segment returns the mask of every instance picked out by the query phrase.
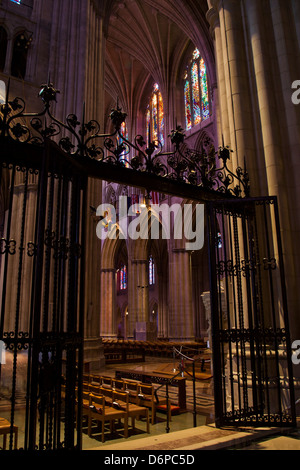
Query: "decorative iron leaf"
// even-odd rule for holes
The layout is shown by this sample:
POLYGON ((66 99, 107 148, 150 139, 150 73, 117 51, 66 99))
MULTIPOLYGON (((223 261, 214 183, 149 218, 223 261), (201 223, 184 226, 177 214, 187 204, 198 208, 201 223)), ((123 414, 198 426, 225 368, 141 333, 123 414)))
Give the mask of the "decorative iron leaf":
POLYGON ((12 127, 11 131, 16 138, 19 139, 23 136, 29 133, 29 129, 19 123, 17 123, 12 127))
POLYGON ((70 152, 71 152, 75 147, 72 143, 69 137, 65 137, 61 139, 59 143, 60 147, 65 151, 69 153, 70 152))

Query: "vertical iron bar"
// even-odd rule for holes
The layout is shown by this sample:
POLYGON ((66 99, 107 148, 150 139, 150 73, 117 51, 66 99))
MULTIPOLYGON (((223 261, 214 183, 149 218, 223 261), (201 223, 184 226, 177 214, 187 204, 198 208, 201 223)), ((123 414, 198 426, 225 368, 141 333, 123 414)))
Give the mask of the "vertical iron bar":
POLYGON ((78 373, 77 418, 78 425, 77 430, 77 446, 78 450, 82 450, 82 398, 83 376, 83 356, 84 320, 85 290, 85 249, 86 227, 86 216, 87 194, 87 177, 83 176, 81 182, 82 187, 81 208, 79 215, 81 215, 81 236, 80 241, 81 245, 80 268, 80 276, 79 299, 79 312, 78 325, 79 335, 82 340, 80 343, 78 353, 78 373))
MULTIPOLYGON (((45 244, 44 259, 43 287, 41 325, 42 333, 48 332, 49 299, 50 268, 51 256, 50 258, 51 250, 49 242, 45 244)), ((49 414, 49 405, 48 401, 49 397, 49 392, 43 392, 43 394, 40 398, 40 405, 39 409, 40 417, 40 428, 39 443, 40 449, 43 449, 45 440, 46 440, 46 448, 48 449, 52 446, 49 442, 48 431, 49 420, 51 420, 51 416, 49 414)), ((52 226, 53 198, 53 188, 54 180, 52 175, 50 174, 51 182, 49 186, 47 181, 47 185, 49 189, 47 193, 48 198, 46 215, 47 219, 46 228, 46 232, 48 237, 51 232, 52 226)), ((42 366, 46 366, 49 361, 47 348, 44 348, 42 354, 42 366)))
POLYGON ((289 378, 288 376, 290 395, 291 417, 292 426, 296 426, 296 418, 295 397, 295 393, 293 377, 292 354, 291 343, 290 328, 288 314, 288 307, 286 287, 285 280, 285 270, 283 260, 283 253, 281 237, 280 224, 278 204, 277 196, 273 198, 275 220, 278 252, 280 273, 280 277, 282 293, 282 299, 284 318, 285 325, 286 345, 287 359, 289 378))
MULTIPOLYGON (((266 408, 268 417, 270 414, 270 405, 269 382, 269 377, 267 357, 267 353, 268 347, 266 343, 265 330, 265 314, 263 298, 262 275, 261 270, 260 249, 260 245, 259 240, 261 240, 258 234, 257 217, 258 215, 256 210, 255 222, 254 226, 255 248, 256 255, 257 261, 257 266, 258 274, 257 285, 259 300, 259 323, 261 327, 262 334, 261 347, 261 351, 263 351, 263 365, 264 375, 262 378, 263 383, 261 393, 261 402, 263 406, 262 413, 264 413, 266 408), (267 403, 265 404, 265 398, 267 403)), ((261 203, 256 203, 256 207, 261 207, 261 203)), ((260 353, 260 357, 262 360, 262 356, 260 353)))
MULTIPOLYGON (((78 271, 78 260, 77 249, 79 241, 79 188, 78 181, 79 177, 74 173, 71 186, 70 211, 69 217, 70 229, 70 246, 68 272, 67 295, 67 331, 71 336, 76 336, 77 314, 77 310, 78 306, 77 301, 78 271)), ((68 399, 66 405, 66 444, 67 448, 74 448, 74 430, 75 408, 76 364, 76 352, 77 346, 71 346, 67 352, 67 371, 66 378, 69 389, 68 399)))
MULTIPOLYGON (((268 273, 270 293, 271 307, 271 311, 272 315, 271 318, 273 322, 274 343, 275 355, 275 366, 277 377, 277 395, 279 411, 280 418, 280 422, 282 422, 281 390, 280 381, 279 361, 278 344, 277 333, 276 310, 274 300, 274 290, 272 274, 270 267, 268 267, 268 273)), ((267 253, 267 259, 269 263, 271 256, 271 251, 269 235, 268 224, 268 219, 266 209, 266 205, 267 201, 265 200, 263 205, 263 209, 265 228, 265 237, 267 253)), ((268 207, 270 207, 271 199, 268 202, 268 207)))
POLYGON ((222 387, 221 375, 222 371, 221 366, 221 356, 219 335, 220 331, 219 325, 218 304, 217 282, 216 265, 215 240, 215 216, 213 203, 209 202, 207 204, 207 225, 209 245, 209 273, 210 279, 211 317, 212 339, 213 366, 214 384, 215 410, 215 423, 216 427, 220 427, 223 423, 223 410, 222 387))
POLYGON ((12 393, 11 418, 11 422, 10 445, 9 445, 11 451, 13 447, 13 431, 15 412, 16 381, 17 369, 17 354, 18 350, 17 345, 17 339, 19 335, 20 302, 21 302, 22 279, 22 275, 24 258, 24 247, 25 225, 26 212, 27 202, 28 180, 28 168, 26 168, 25 172, 24 191, 21 220, 20 246, 19 247, 19 261, 17 279, 17 288, 16 305, 15 322, 14 335, 15 339, 13 359, 13 372, 12 393))
POLYGON ((259 256, 255 249, 255 231, 254 226, 256 223, 257 214, 256 213, 255 202, 253 205, 253 213, 249 218, 247 227, 248 229, 249 251, 250 260, 252 260, 252 267, 250 273, 251 288, 253 303, 253 311, 254 331, 256 332, 256 336, 254 339, 255 344, 256 366, 257 373, 255 379, 257 382, 257 418, 262 415, 263 394, 262 383, 262 363, 261 365, 263 335, 262 332, 258 309, 259 295, 257 284, 258 284, 260 275, 259 266, 259 256))
POLYGON ((34 281, 33 317, 32 332, 33 343, 32 354, 32 375, 30 387, 30 397, 31 401, 30 406, 29 439, 28 450, 35 450, 36 444, 36 426, 37 414, 38 392, 39 364, 40 340, 39 342, 41 314, 40 316, 41 304, 41 300, 44 254, 44 236, 45 230, 46 208, 48 184, 49 152, 49 148, 47 140, 45 140, 45 146, 42 155, 42 159, 40 175, 39 197, 37 237, 36 266, 34 281))
MULTIPOLYGON (((234 326, 233 324, 232 332, 238 330, 238 326, 237 305, 235 280, 237 277, 236 273, 237 269, 235 263, 233 232, 232 222, 231 219, 233 216, 230 212, 228 216, 229 220, 229 228, 228 228, 230 240, 230 256, 232 263, 231 269, 232 283, 233 306, 234 310, 233 320, 234 326)), ((237 384, 238 408, 241 409, 242 407, 241 389, 240 378, 240 361, 239 342, 239 338, 237 334, 235 343, 236 347, 236 364, 237 370, 236 372, 237 378, 236 380, 237 384)), ((233 396, 233 415, 235 408, 235 396, 233 396)))
POLYGON ((256 421, 258 420, 257 401, 256 373, 255 355, 254 346, 254 342, 253 313, 253 305, 251 293, 250 278, 251 264, 253 261, 249 256, 249 251, 248 247, 251 242, 248 238, 247 233, 247 227, 250 223, 249 219, 251 216, 248 209, 246 215, 245 210, 245 206, 241 215, 242 219, 242 231, 243 237, 245 270, 246 288, 248 319, 249 338, 250 348, 250 357, 252 380, 252 396, 254 412, 256 416, 256 421))
MULTIPOLYGON (((214 247, 216 255, 216 261, 218 268, 216 271, 217 277, 218 304, 219 327, 221 332, 224 332, 222 309, 221 282, 220 263, 219 251, 217 247, 218 238, 217 237, 218 232, 217 227, 218 229, 217 212, 216 206, 214 212, 215 220, 214 247)), ((224 349, 224 345, 225 341, 221 340, 220 343, 221 356, 220 361, 221 359, 222 380, 223 400, 223 413, 227 414, 226 413, 227 409, 227 398, 226 375, 226 352, 224 349)), ((224 212, 224 207, 221 205, 221 212, 224 212)))
POLYGON ((167 404, 166 411, 167 416, 166 429, 166 433, 169 433, 170 429, 169 424, 169 396, 168 383, 168 379, 166 382, 166 400, 167 404))
MULTIPOLYGON (((53 443, 54 449, 58 449, 60 447, 61 415, 61 387, 62 365, 62 355, 60 342, 56 342, 56 358, 58 382, 56 385, 54 400, 54 426, 53 443)), ((53 307, 52 312, 52 332, 58 339, 58 328, 57 324, 58 310, 58 303, 59 295, 58 290, 59 286, 58 277, 58 264, 59 262, 55 246, 52 245, 53 269, 53 275, 52 280, 53 284, 52 291, 52 303, 53 307)), ((55 161, 57 167, 53 168, 53 179, 54 177, 56 182, 53 189, 54 193, 53 198, 53 205, 55 201, 56 209, 53 219, 54 229, 54 236, 58 236, 59 231, 59 227, 61 200, 61 182, 62 178, 61 173, 61 169, 59 162, 55 161), (54 176, 54 172, 56 173, 56 177, 54 176)))
POLYGON ((60 204, 61 205, 60 222, 59 232, 56 235, 57 251, 57 255, 59 258, 59 304, 57 320, 58 328, 57 328, 61 335, 65 329, 65 315, 64 317, 65 309, 65 287, 66 265, 67 254, 66 249, 66 245, 68 236, 67 229, 68 199, 68 174, 64 171, 62 174, 62 192, 60 204))
MULTIPOLYGON (((230 222, 227 227, 225 227, 224 214, 224 209, 222 212, 222 229, 223 237, 222 248, 224 255, 225 284, 226 307, 227 311, 227 317, 229 336, 228 342, 229 354, 229 374, 228 374, 230 382, 231 396, 231 403, 232 411, 234 411, 234 382, 233 367, 232 338, 231 332, 232 330, 230 310, 229 291, 228 275, 229 277, 228 269, 229 271, 228 262, 230 259, 227 255, 227 238, 228 234, 227 231, 231 230, 230 226, 230 222)), ((228 220, 230 221, 230 215, 228 220)), ((230 240, 230 233, 229 238, 230 240)))
POLYGON ((237 277, 237 285, 239 325, 241 349, 241 355, 242 377, 243 401, 243 412, 244 414, 248 413, 249 404, 248 403, 248 395, 247 372, 246 355, 245 344, 244 321, 243 296, 243 292, 241 280, 241 265, 239 243, 239 236, 237 219, 237 215, 238 214, 234 213, 233 218, 234 240, 234 245, 236 265, 237 271, 236 273, 237 277))
MULTIPOLYGON (((51 257, 51 247, 48 243, 45 248, 45 252, 44 284, 43 307, 42 327, 42 331, 44 332, 48 331, 49 302, 50 275, 51 257)), ((52 229, 53 205, 54 180, 54 175, 50 174, 51 181, 49 186, 48 203, 47 220, 47 224, 46 228, 48 235, 51 233, 52 229)))
MULTIPOLYGON (((7 279, 8 261, 9 253, 6 249, 5 253, 3 273, 2 294, 1 312, 0 327, 0 334, 3 338, 4 323, 5 319, 5 313, 6 291, 7 279)), ((7 224, 6 233, 5 237, 7 242, 9 241, 10 237, 11 224, 13 199, 15 180, 15 165, 13 165, 10 183, 10 192, 8 212, 8 217, 7 224)))
POLYGON ((195 381, 196 383, 195 370, 195 360, 193 360, 192 363, 193 382, 193 426, 196 427, 197 427, 197 419, 196 402, 196 386, 195 381))
MULTIPOLYGON (((60 297, 59 286, 59 259, 58 255, 57 246, 52 246, 53 250, 54 265, 53 282, 53 292, 52 296, 53 300, 53 310, 52 327, 52 331, 58 333, 59 329, 58 317, 59 315, 59 301, 60 297)), ((57 177, 56 202, 55 227, 54 232, 54 236, 58 237, 60 229, 60 223, 61 195, 62 177, 61 168, 59 168, 57 177)))
MULTIPOLYGON (((28 449, 29 427, 29 421, 30 399, 30 386, 32 370, 31 366, 32 354, 33 323, 34 291, 34 283, 36 268, 36 249, 33 258, 33 267, 32 278, 31 297, 30 312, 29 325, 29 344, 28 353, 27 382, 26 411, 25 426, 24 449, 26 450, 28 449)), ((34 239, 35 247, 37 247, 38 239, 38 230, 37 232, 38 222, 37 224, 39 209, 39 196, 41 192, 40 184, 41 185, 40 171, 39 170, 38 186, 36 206, 35 227, 35 234, 34 239)))

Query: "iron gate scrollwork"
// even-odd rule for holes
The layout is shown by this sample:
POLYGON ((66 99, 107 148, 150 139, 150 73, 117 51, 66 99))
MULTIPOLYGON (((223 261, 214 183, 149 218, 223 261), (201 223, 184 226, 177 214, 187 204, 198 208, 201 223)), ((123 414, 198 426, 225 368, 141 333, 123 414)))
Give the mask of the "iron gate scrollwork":
POLYGON ((230 201, 209 202, 209 215, 211 298, 213 342, 213 357, 216 415, 217 425, 270 426, 288 426, 295 425, 295 416, 293 374, 291 363, 291 346, 287 310, 287 305, 277 200, 274 196, 230 201))

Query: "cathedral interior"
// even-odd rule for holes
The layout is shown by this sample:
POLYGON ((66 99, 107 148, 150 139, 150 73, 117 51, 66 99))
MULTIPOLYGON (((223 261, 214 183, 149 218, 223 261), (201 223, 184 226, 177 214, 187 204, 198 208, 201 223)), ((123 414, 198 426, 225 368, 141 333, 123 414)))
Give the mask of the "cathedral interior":
POLYGON ((299 415, 300 267, 297 241, 300 234, 300 186, 297 179, 300 149, 300 0, 0 0, 0 363, 0 433, 3 437, 3 448, 44 449, 99 447, 108 442, 117 445, 134 437, 136 428, 144 436, 211 423, 218 426, 295 426, 299 415), (113 421, 123 422, 120 440, 112 440, 113 421))

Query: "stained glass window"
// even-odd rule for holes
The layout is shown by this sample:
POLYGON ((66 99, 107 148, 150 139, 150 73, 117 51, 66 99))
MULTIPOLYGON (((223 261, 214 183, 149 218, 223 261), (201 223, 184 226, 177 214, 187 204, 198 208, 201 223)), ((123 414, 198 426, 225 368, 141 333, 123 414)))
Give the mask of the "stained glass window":
POLYGON ((153 90, 150 101, 146 111, 147 140, 147 144, 154 141, 159 141, 163 147, 164 143, 164 113, 163 102, 161 93, 159 89, 159 85, 156 83, 153 88, 153 90))
POLYGON ((209 109, 208 85, 207 80, 207 72, 205 63, 203 59, 204 58, 201 58, 199 63, 200 73, 201 91, 201 95, 202 117, 204 121, 209 115, 210 110, 209 109))
POLYGON ((154 285, 155 283, 155 266, 154 261, 152 256, 150 256, 149 261, 149 285, 154 285))
POLYGON ((126 265, 122 265, 119 271, 119 276, 120 274, 119 281, 119 286, 120 290, 126 290, 127 288, 127 267, 126 265))
POLYGON ((186 125, 186 129, 190 129, 192 126, 192 116, 191 107, 190 88, 190 84, 188 80, 186 80, 185 83, 184 93, 185 97, 185 109, 186 125))
POLYGON ((221 249, 223 245, 222 240, 222 236, 220 232, 218 232, 217 235, 217 245, 219 249, 221 249))
POLYGON ((193 56, 191 64, 187 69, 185 74, 184 91, 185 112, 186 128, 187 130, 208 118, 210 114, 210 108, 206 64, 201 56, 199 50, 196 48, 193 53, 193 56))
MULTIPOLYGON (((121 135, 126 139, 128 140, 128 134, 127 127, 125 122, 124 121, 121 125, 120 130, 121 135)), ((127 168, 129 165, 130 164, 126 161, 128 158, 128 156, 126 150, 124 150, 121 154, 120 159, 124 164, 127 168)), ((118 145, 121 146, 123 141, 123 139, 119 134, 118 136, 118 145)))

